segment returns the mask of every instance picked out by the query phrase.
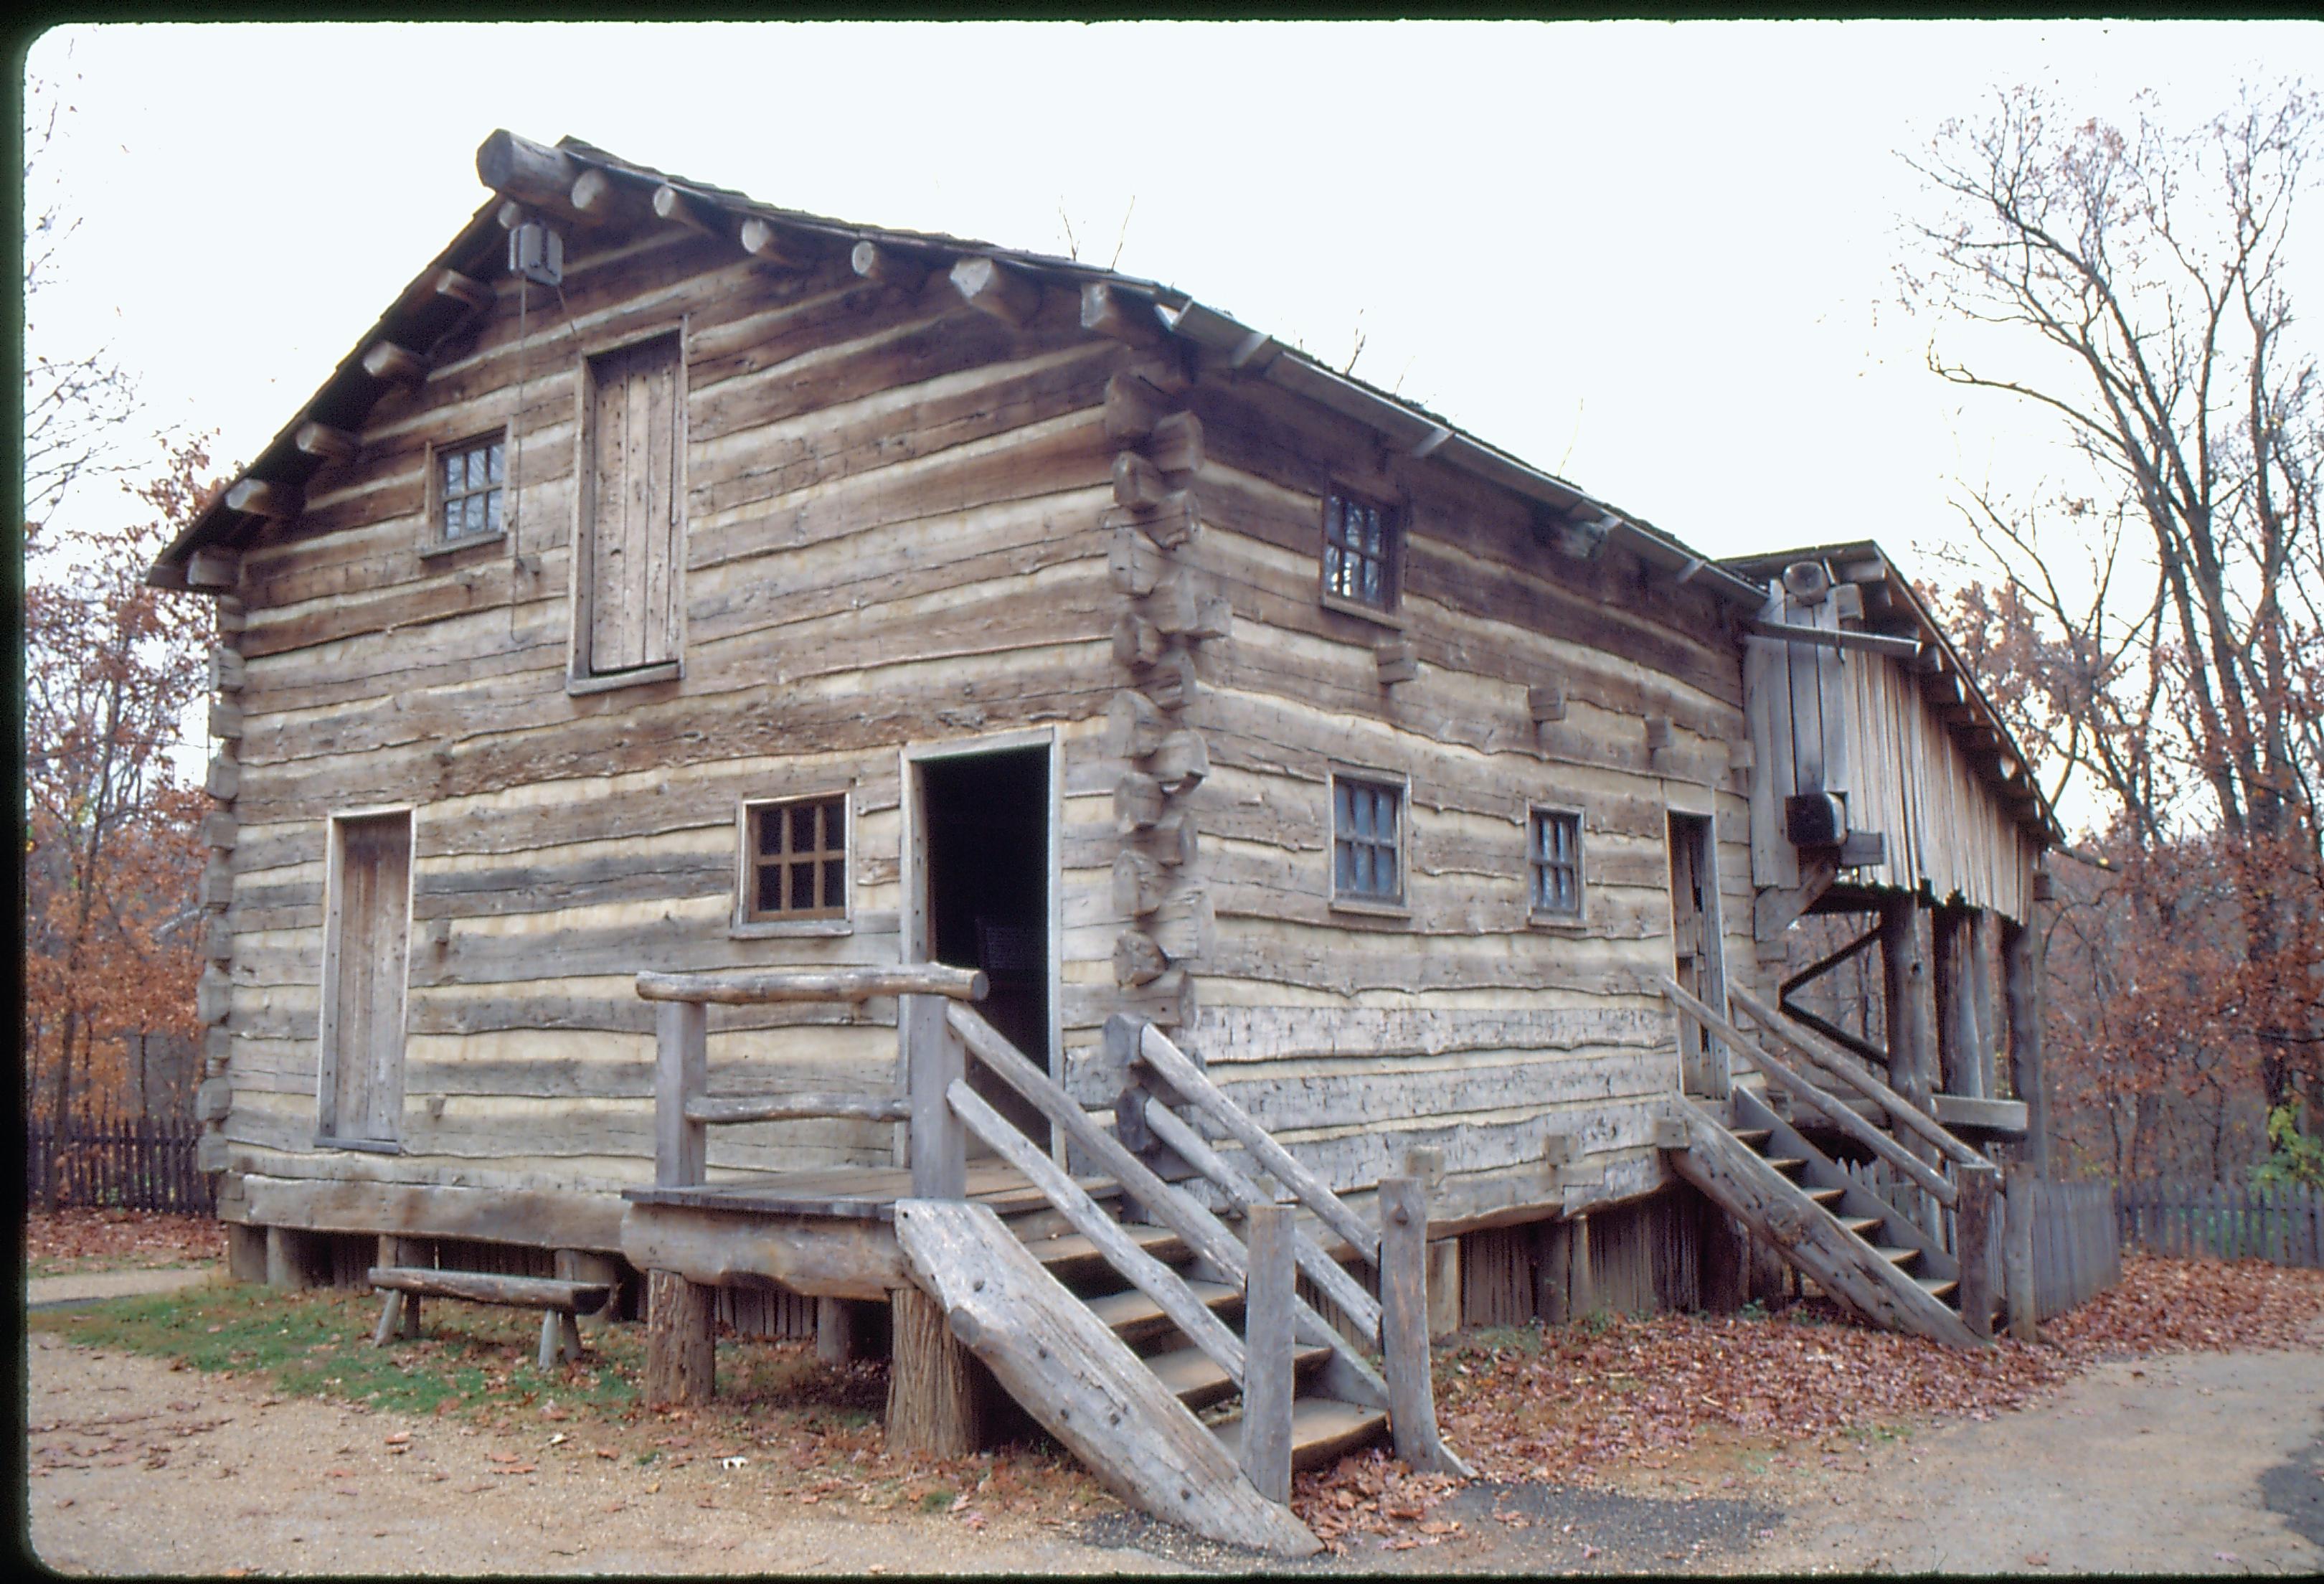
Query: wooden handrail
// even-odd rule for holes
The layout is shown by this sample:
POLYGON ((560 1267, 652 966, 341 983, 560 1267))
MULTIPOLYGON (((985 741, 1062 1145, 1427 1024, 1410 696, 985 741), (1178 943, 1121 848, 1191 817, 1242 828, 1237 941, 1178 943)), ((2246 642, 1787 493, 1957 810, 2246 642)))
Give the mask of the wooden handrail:
POLYGON ((895 1123, 909 1119, 909 1101, 894 1094, 842 1094, 812 1092, 749 1097, 695 1096, 685 1100, 682 1113, 689 1122, 719 1125, 812 1119, 844 1119, 895 1123))
MULTIPOLYGON (((1209 1209, 1160 1178, 1111 1133, 1096 1123, 1052 1076, 1042 1070, 973 1009, 954 1005, 945 1009, 945 1022, 969 1052, 1056 1125, 1131 1197, 1235 1283, 1246 1283, 1249 1274, 1247 1253, 1241 1241, 1209 1209)), ((1350 1390, 1367 1389, 1362 1378, 1370 1373, 1340 1332, 1304 1301, 1295 1300, 1296 1331, 1305 1340, 1331 1348, 1351 1379, 1350 1390)))
POLYGON ((1084 1237, 1088 1238, 1116 1273, 1148 1295, 1182 1332, 1224 1370, 1239 1390, 1246 1383, 1248 1366, 1243 1342, 1192 1291, 1178 1273, 1139 1248, 1113 1219, 1039 1149, 961 1079, 950 1084, 946 1099, 964 1124, 1030 1181, 1084 1237))
POLYGON ((924 963, 830 968, 773 968, 679 972, 642 971, 636 976, 636 993, 646 1000, 737 1005, 828 1001, 857 1003, 878 996, 923 995, 970 1001, 984 999, 990 985, 981 970, 924 963))
POLYGON ((1824 1115, 1840 1130, 1904 1173, 1942 1204, 1950 1208, 1958 1199, 1955 1186, 1945 1175, 1911 1155, 1892 1139, 1847 1108, 1840 1101, 1765 1051, 1733 1024, 1680 987, 1670 976, 1662 976, 1663 987, 1674 1005, 1711 1032, 1720 1034, 1786 1089, 1824 1115))
POLYGON ((1912 1129, 1960 1164, 1989 1165, 1991 1160, 1969 1146, 1884 1082, 1858 1070, 1842 1056, 1819 1048, 1815 1035, 1803 1032, 1750 992, 1738 988, 1730 990, 1730 998, 1774 1037, 1881 1105, 1895 1121, 1912 1129))
POLYGON ((1244 1146, 1253 1160, 1294 1193, 1300 1202, 1378 1269, 1379 1262, 1379 1235, 1282 1147, 1250 1116, 1221 1091, 1198 1067, 1154 1026, 1148 1024, 1140 1033, 1139 1058, 1188 1103, 1198 1107, 1244 1146))
MULTIPOLYGON (((1237 1210, 1247 1214, 1254 1205, 1272 1204, 1274 1200, 1211 1147, 1192 1126, 1157 1101, 1150 1100, 1143 1115, 1158 1139, 1222 1190, 1237 1210)), ((1377 1344, 1380 1332, 1381 1307, 1314 1238, 1295 1226, 1294 1243, 1296 1265, 1355 1324, 1359 1331, 1377 1344)))

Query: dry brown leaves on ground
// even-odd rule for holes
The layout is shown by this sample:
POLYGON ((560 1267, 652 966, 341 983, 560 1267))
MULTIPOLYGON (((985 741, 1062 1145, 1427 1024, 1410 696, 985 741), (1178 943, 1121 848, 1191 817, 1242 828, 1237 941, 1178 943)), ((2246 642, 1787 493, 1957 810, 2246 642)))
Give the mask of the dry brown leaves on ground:
POLYGON ((2043 1337, 2076 1358, 2135 1356, 2163 1352, 2287 1348, 2310 1345, 2307 1332, 2324 1311, 2324 1270, 2280 1267, 2256 1261, 2237 1262, 2132 1256, 2126 1259, 2123 1283, 2042 1326, 2043 1337))
POLYGON ((132 1268, 166 1265, 225 1257, 225 1225, 213 1218, 130 1209, 70 1209, 53 1212, 28 1210, 25 1218, 26 1256, 38 1274, 42 1264, 69 1269, 132 1268))
POLYGON ((1803 1303, 1767 1318, 1665 1315, 1523 1334, 1499 1348, 1472 1341, 1439 1356, 1439 1405, 1448 1440, 1486 1475, 1506 1478, 1566 1479, 1618 1464, 1654 1468, 1709 1435, 1761 1446, 2018 1407, 2101 1357, 2191 1349, 2299 1347, 2324 1308, 2324 1273, 2242 1264, 2132 1257, 2120 1286, 2043 1327, 2043 1341, 1967 1351, 1858 1325, 1821 1303, 1803 1303))

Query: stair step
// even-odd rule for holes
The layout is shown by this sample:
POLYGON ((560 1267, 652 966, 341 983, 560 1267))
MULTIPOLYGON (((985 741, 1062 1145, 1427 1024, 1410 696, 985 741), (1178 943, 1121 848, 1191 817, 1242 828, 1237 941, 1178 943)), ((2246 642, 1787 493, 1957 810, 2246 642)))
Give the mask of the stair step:
MULTIPOLYGON (((1135 1341, 1175 1329, 1159 1305, 1143 1292, 1134 1288, 1084 1301, 1091 1311, 1125 1340, 1135 1341)), ((1233 1307, 1241 1301, 1241 1292, 1234 1286, 1191 1279, 1185 1283, 1202 1303, 1214 1311, 1233 1307)))
POLYGON ((1807 1163, 1804 1158, 1784 1156, 1766 1156, 1767 1163, 1779 1172, 1789 1172, 1803 1168, 1807 1163))
POLYGON ((1847 1190, 1838 1187, 1809 1188, 1803 1191, 1820 1205, 1828 1207, 1844 1197, 1847 1190))
MULTIPOLYGON (((1165 1387, 1191 1407, 1199 1407, 1234 1394, 1235 1388, 1223 1368, 1199 1348, 1189 1346, 1147 1357, 1145 1361, 1165 1387)), ((1331 1348, 1322 1344, 1299 1346, 1295 1351, 1295 1369, 1302 1372, 1330 1357, 1331 1348)))
POLYGON ((1920 1257, 1922 1251, 1914 1247, 1875 1245, 1873 1252, 1901 1268, 1920 1257))
MULTIPOLYGON (((1883 1218, 1877 1217, 1842 1217, 1842 1223, 1851 1234, 1869 1241, 1871 1234, 1883 1225, 1883 1218)), ((1831 1190, 1836 1196, 1842 1190, 1831 1190)))
POLYGON ((1729 1131, 1733 1136, 1756 1151, 1772 1136, 1772 1128, 1730 1128, 1729 1131))
POLYGON ((1958 1280, 1928 1276, 1916 1276, 1912 1279, 1932 1296, 1941 1299, 1951 1293, 1958 1286, 1958 1280))
MULTIPOLYGON (((1084 1236, 1075 1231, 1026 1241, 1026 1248, 1054 1275, 1069 1282, 1109 1272, 1111 1267, 1102 1253, 1084 1236)), ((1182 1237, 1165 1227, 1124 1222, 1120 1228, 1140 1250, 1167 1264, 1188 1252, 1182 1237)))
MULTIPOLYGON (((1293 1403, 1293 1464, 1296 1469, 1314 1467, 1377 1437, 1388 1424, 1388 1412, 1323 1397, 1301 1397, 1293 1403)), ((1243 1425, 1240 1415, 1220 1422, 1211 1427, 1229 1455, 1240 1461, 1243 1425)))

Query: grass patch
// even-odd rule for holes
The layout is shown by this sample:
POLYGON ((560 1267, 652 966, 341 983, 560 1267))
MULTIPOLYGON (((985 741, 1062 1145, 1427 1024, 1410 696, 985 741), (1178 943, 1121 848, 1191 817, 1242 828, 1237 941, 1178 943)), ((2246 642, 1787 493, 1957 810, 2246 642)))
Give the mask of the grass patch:
POLYGON ((257 1376, 285 1394, 320 1397, 414 1414, 521 1408, 550 1396, 563 1407, 618 1414, 634 1403, 643 1341, 615 1328, 595 1333, 590 1361, 543 1374, 536 1366, 540 1320, 534 1313, 438 1301, 427 1305, 427 1337, 375 1349, 369 1340, 379 1301, 369 1292, 328 1291, 287 1294, 255 1286, 237 1285, 118 1300, 77 1310, 35 1313, 30 1322, 74 1343, 175 1359, 194 1369, 257 1376))

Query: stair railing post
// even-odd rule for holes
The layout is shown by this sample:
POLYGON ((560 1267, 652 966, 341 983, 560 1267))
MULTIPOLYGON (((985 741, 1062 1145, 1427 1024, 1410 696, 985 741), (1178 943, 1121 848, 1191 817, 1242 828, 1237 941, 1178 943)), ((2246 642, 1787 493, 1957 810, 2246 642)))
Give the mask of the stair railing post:
POLYGON ((1426 1290, 1427 1212, 1425 1183, 1411 1176, 1381 1179, 1378 1189, 1381 1219, 1379 1274, 1384 1363, 1394 1440, 1399 1457, 1414 1470, 1466 1475, 1471 1471, 1442 1444, 1434 1415, 1426 1290))
POLYGON ((662 1188, 701 1186, 706 1180, 706 1126, 687 1117, 686 1104, 705 1091, 706 1078, 706 1006, 700 1000, 657 1002, 657 1053, 655 1075, 656 1185, 662 1188))
POLYGON ((1955 1206, 1956 1253, 1960 1270, 1958 1293, 1961 1315, 1971 1331, 1981 1339, 1992 1338, 1995 1304, 1995 1212, 1997 1207, 1998 1172, 1994 1166, 1969 1164, 1952 1168, 1958 1195, 1955 1206))
POLYGON ((1296 1214, 1288 1206, 1254 1202, 1246 1211, 1248 1271, 1245 1293, 1245 1337, 1246 1378, 1243 1390, 1241 1468, 1254 1489, 1268 1501, 1288 1505, 1291 1489, 1295 1381, 1296 1214))
POLYGON ((909 1113, 909 1154, 913 1197, 956 1200, 965 1198, 966 1130, 946 1098, 951 1085, 965 1077, 965 1050, 945 1020, 946 998, 937 995, 907 995, 900 997, 899 1028, 904 1041, 909 1113))

